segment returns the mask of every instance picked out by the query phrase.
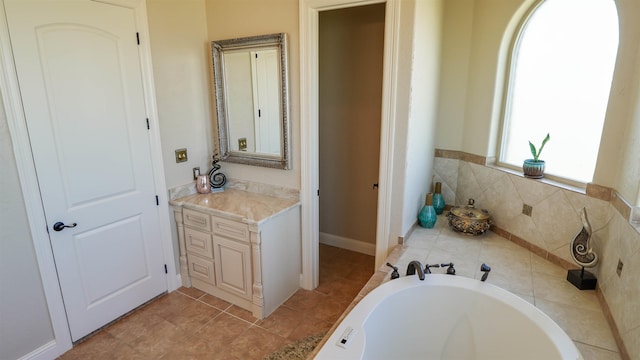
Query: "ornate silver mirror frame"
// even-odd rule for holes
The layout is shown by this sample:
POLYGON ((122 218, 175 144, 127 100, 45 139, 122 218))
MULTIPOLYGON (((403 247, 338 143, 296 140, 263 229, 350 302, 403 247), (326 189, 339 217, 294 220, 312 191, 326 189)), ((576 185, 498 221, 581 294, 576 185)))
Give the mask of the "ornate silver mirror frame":
MULTIPOLYGON (((288 89, 288 62, 287 41, 285 33, 278 33, 240 38, 212 41, 211 48, 213 64, 214 86, 216 100, 218 135, 218 151, 222 161, 281 169, 290 169, 290 137, 288 89), (262 49, 276 49, 279 56, 279 112, 280 119, 279 123, 280 147, 279 154, 245 151, 240 148, 242 139, 238 138, 239 148, 232 147, 230 134, 231 126, 234 120, 230 115, 230 104, 232 100, 229 90, 228 78, 225 73, 225 54, 230 54, 234 52, 249 51, 256 51, 262 49)), ((253 103, 247 103, 246 107, 253 107, 253 103)), ((247 147, 247 141, 244 137, 244 146, 247 147)))

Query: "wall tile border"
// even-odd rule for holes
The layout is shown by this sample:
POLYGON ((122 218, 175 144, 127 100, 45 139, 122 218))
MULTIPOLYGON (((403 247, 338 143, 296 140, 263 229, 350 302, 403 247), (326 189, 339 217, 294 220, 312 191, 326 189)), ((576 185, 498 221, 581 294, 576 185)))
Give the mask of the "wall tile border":
POLYGON ((602 291, 598 283, 596 287, 596 294, 601 306, 604 316, 610 327, 612 331, 613 336, 617 346, 618 346, 619 354, 622 360, 632 360, 627 350, 622 337, 617 326, 615 324, 615 320, 602 291))

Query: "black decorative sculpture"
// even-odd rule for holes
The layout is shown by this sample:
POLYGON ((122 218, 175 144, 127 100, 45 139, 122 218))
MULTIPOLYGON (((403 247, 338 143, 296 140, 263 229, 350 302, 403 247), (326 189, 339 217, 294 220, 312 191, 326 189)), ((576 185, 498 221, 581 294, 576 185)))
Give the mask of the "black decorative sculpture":
POLYGON ((595 266, 598 261, 598 257, 591 247, 590 242, 592 231, 591 225, 588 219, 586 209, 583 207, 581 211, 581 219, 583 224, 582 228, 574 237, 570 243, 570 253, 572 258, 582 269, 568 270, 567 280, 581 290, 590 290, 595 289, 597 281, 595 275, 585 270, 585 267, 589 268, 595 266))
POLYGON ((212 192, 222 191, 224 186, 226 182, 226 177, 222 172, 215 173, 222 167, 218 163, 220 160, 217 153, 213 155, 212 168, 208 173, 210 181, 212 192))

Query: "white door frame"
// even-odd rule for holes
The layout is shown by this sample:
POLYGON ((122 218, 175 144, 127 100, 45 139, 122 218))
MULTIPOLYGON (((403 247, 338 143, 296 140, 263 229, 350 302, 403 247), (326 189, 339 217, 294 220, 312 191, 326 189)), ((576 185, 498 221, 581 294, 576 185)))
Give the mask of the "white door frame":
POLYGON ((400 11, 400 0, 300 0, 299 6, 300 36, 300 81, 301 177, 302 229, 302 271, 301 286, 306 289, 312 289, 318 286, 319 276, 319 200, 318 196, 319 182, 319 74, 318 42, 319 32, 319 11, 382 3, 386 3, 385 14, 384 51, 383 68, 380 154, 375 263, 376 269, 381 266, 387 255, 390 230, 390 212, 395 126, 397 82, 397 50, 399 41, 400 11))
MULTIPOLYGON (((31 153, 31 148, 19 89, 6 18, 4 0, 0 4, 0 86, 19 177, 33 243, 55 339, 26 355, 22 359, 52 359, 72 348, 72 342, 58 280, 46 222, 37 179, 31 175, 35 173, 35 166, 31 153)), ((164 260, 168 270, 167 281, 167 291, 174 291, 179 285, 175 264, 175 256, 172 241, 167 189, 165 179, 158 117, 156 104, 146 7, 145 0, 90 0, 134 9, 140 40, 139 50, 144 91, 145 106, 150 123, 150 142, 154 182, 159 200, 158 212, 160 223, 164 260)))

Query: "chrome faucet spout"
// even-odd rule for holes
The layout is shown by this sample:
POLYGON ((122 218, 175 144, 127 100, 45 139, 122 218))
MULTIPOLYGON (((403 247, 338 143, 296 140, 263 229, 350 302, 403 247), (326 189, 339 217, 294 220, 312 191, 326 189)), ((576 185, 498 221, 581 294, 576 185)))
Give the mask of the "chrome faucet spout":
POLYGON ((418 261, 413 260, 409 263, 407 267, 406 275, 414 275, 417 270, 419 278, 422 282, 425 278, 425 275, 422 264, 418 261))

